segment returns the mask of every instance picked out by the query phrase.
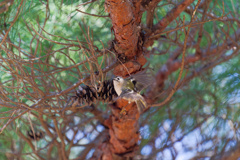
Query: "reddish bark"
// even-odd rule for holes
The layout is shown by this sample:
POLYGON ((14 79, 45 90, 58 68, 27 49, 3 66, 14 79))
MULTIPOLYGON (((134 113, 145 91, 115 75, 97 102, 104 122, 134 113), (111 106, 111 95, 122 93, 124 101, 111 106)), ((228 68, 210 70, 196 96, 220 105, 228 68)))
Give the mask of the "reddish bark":
MULTIPOLYGON (((142 54, 142 46, 140 33, 141 29, 140 24, 142 15, 142 11, 140 9, 141 1, 107 0, 105 3, 105 9, 110 15, 112 21, 115 38, 114 43, 113 41, 115 53, 119 56, 124 57, 129 61, 123 65, 121 64, 114 69, 114 74, 119 76, 126 77, 130 71, 131 73, 139 71, 146 62, 146 60, 142 54)), ((101 156, 96 159, 105 159, 109 160, 114 159, 121 159, 124 157, 133 157, 134 151, 138 149, 137 143, 139 139, 139 128, 138 124, 139 114, 137 107, 135 103, 128 104, 127 100, 118 99, 116 103, 112 107, 112 114, 104 123, 109 129, 109 140, 108 140, 100 145, 95 153, 101 154, 101 156), (126 111, 127 112, 121 113, 123 106, 126 111)))
POLYGON ((119 76, 125 77, 128 76, 129 73, 135 73, 135 72, 140 70, 143 65, 147 62, 146 58, 142 55, 141 55, 139 56, 138 56, 136 60, 128 61, 130 62, 125 63, 123 67, 123 65, 118 65, 118 66, 114 68, 114 75, 119 76))
MULTIPOLYGON (((105 9, 109 14, 112 21, 113 29, 115 37, 113 44, 116 55, 124 58, 129 61, 123 65, 121 64, 114 69, 114 74, 124 77, 128 76, 128 73, 134 73, 139 71, 146 62, 146 60, 142 54, 143 46, 143 39, 140 33, 141 29, 140 25, 142 14, 141 5, 141 1, 133 0, 134 1, 116 0, 106 0, 105 5, 105 9)), ((137 143, 139 139, 139 131, 138 120, 140 116, 135 103, 128 104, 128 102, 120 98, 112 107, 112 114, 104 123, 109 129, 109 139, 102 144, 97 148, 102 151, 97 151, 94 153, 100 153, 101 155, 99 159, 105 159, 109 160, 113 159, 117 159, 125 157, 133 157, 134 151, 138 149, 137 143), (125 111, 124 114, 121 111, 124 106, 125 111)), ((194 1, 192 0, 186 0, 171 11, 171 14, 169 14, 153 27, 153 34, 159 33, 165 29, 169 23, 173 20, 189 5, 194 1)), ((170 64, 171 71, 164 71, 164 74, 159 74, 157 79, 163 79, 162 86, 164 81, 168 75, 172 70, 177 70, 181 62, 177 63, 176 62, 170 64)), ((195 61, 196 57, 189 57, 189 61, 195 61)), ((153 6, 150 7, 154 8, 153 6)))
POLYGON ((114 46, 114 48, 118 54, 123 54, 129 58, 133 58, 138 50, 138 46, 139 36, 141 28, 139 25, 141 20, 140 1, 132 2, 133 1, 117 0, 107 0, 105 3, 105 8, 106 12, 108 12, 112 21, 113 29, 115 37, 114 46))

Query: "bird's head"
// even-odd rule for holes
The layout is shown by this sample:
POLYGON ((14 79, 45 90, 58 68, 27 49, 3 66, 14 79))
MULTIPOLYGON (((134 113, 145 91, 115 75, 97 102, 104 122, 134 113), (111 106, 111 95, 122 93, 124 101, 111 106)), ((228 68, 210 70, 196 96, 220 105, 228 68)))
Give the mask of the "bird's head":
POLYGON ((124 82, 124 79, 123 78, 118 76, 118 77, 113 78, 113 82, 114 88, 117 94, 120 95, 122 91, 122 87, 124 82))

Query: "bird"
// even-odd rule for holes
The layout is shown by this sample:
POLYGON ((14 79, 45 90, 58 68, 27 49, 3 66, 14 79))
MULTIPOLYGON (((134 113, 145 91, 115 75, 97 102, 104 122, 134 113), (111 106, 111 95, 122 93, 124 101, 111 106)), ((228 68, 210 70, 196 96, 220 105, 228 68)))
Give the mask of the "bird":
POLYGON ((147 108, 147 104, 144 98, 140 93, 140 92, 150 84, 151 84, 152 78, 148 75, 150 74, 146 74, 146 72, 141 72, 137 74, 124 79, 123 77, 118 76, 114 78, 113 77, 113 82, 114 88, 118 96, 119 97, 124 99, 128 101, 129 103, 134 102, 137 104, 138 111, 141 113, 147 108))

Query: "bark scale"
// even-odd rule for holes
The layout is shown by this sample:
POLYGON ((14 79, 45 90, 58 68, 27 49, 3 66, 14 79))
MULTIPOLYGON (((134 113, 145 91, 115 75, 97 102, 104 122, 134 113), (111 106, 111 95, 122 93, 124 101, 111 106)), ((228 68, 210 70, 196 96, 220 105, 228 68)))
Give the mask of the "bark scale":
MULTIPOLYGON (((113 25, 112 29, 114 32, 115 38, 113 42, 113 47, 115 51, 117 57, 122 60, 123 65, 122 63, 114 69, 114 74, 120 76, 124 77, 128 76, 128 73, 135 73, 141 70, 143 65, 146 63, 146 60, 142 54, 142 47, 143 41, 141 35, 141 28, 140 24, 142 15, 141 5, 141 1, 136 0, 131 1, 125 0, 105 0, 105 11, 109 13, 113 25)), ((134 151, 138 150, 138 142, 140 138, 138 121, 140 116, 137 107, 135 103, 128 104, 127 100, 118 99, 115 104, 111 105, 112 111, 112 115, 105 121, 105 125, 109 128, 108 138, 106 141, 99 145, 92 159, 102 159, 107 160, 128 159, 134 156, 134 151), (123 107, 125 107, 126 114, 120 113, 123 107)))

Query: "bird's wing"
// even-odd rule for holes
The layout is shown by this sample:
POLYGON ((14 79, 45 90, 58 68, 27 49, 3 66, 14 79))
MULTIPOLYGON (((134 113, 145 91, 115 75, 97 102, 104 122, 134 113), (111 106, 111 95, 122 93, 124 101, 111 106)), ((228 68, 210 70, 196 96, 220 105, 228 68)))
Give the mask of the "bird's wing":
POLYGON ((154 80, 153 76, 149 73, 145 72, 147 71, 143 71, 138 73, 134 75, 131 75, 129 78, 130 80, 131 78, 135 86, 137 92, 139 92, 144 89, 150 85, 154 82, 154 80))
POLYGON ((125 97, 130 96, 133 92, 134 94, 134 91, 129 89, 123 89, 119 97, 125 97))
POLYGON ((138 99, 143 99, 144 101, 144 99, 139 93, 135 92, 132 90, 123 90, 120 96, 118 97, 120 97, 127 100, 132 102, 135 101, 140 100, 138 99))

